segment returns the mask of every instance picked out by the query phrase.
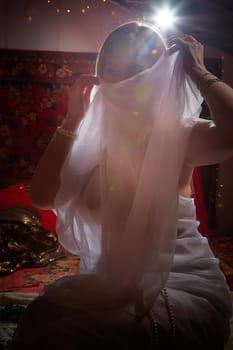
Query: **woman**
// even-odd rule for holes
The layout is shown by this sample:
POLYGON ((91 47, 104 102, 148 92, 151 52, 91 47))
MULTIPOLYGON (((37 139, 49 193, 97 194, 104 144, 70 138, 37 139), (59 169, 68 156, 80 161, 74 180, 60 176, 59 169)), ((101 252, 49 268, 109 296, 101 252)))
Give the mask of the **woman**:
POLYGON ((143 23, 131 22, 117 28, 107 37, 100 50, 96 65, 96 77, 81 76, 69 91, 69 102, 67 116, 59 128, 38 165, 31 184, 31 199, 38 207, 55 209, 57 213, 57 230, 60 242, 71 253, 80 255, 80 269, 77 275, 55 281, 28 307, 18 327, 12 345, 13 349, 24 348, 89 349, 96 345, 103 348, 124 349, 176 346, 180 348, 223 349, 229 335, 229 320, 231 316, 231 305, 228 288, 224 277, 206 239, 199 234, 190 184, 193 167, 222 161, 233 154, 232 130, 233 118, 232 89, 208 72, 203 64, 203 47, 190 35, 176 41, 176 52, 167 48, 162 36, 151 26, 143 23), (214 122, 199 119, 203 99, 200 90, 209 105, 214 122), (89 106, 84 90, 89 84, 100 84, 92 90, 89 106))

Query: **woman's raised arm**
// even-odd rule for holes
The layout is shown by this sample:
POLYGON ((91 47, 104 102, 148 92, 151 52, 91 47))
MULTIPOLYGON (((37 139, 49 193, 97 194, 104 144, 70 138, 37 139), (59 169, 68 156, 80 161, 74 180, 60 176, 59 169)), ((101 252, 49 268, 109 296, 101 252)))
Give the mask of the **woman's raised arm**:
POLYGON ((57 131, 45 151, 38 164, 32 179, 30 187, 30 197, 32 202, 38 207, 46 209, 53 208, 56 195, 60 185, 60 175, 63 164, 71 147, 75 137, 77 130, 84 115, 84 113, 88 103, 88 96, 85 96, 85 87, 90 85, 97 84, 97 78, 90 75, 81 75, 72 86, 67 89, 69 99, 68 102, 67 114, 61 126, 57 131))
POLYGON ((198 87, 206 102, 210 111, 212 122, 204 121, 199 123, 195 126, 191 135, 187 158, 188 163, 192 165, 203 165, 219 163, 232 156, 233 152, 233 90, 230 86, 223 82, 206 69, 204 62, 204 49, 203 45, 191 36, 186 36, 183 38, 177 40, 178 48, 182 51, 185 71, 191 78, 198 87))

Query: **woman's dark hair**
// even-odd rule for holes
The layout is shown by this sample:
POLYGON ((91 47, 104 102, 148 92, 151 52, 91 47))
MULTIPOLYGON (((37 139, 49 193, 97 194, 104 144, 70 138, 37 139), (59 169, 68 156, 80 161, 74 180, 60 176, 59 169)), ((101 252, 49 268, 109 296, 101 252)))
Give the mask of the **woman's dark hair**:
POLYGON ((105 62, 104 63, 104 58, 107 54, 117 50, 119 47, 119 58, 122 43, 132 43, 132 40, 135 46, 135 50, 138 54, 143 56, 150 51, 157 50, 159 46, 166 48, 166 44, 163 38, 159 32, 152 25, 145 23, 141 23, 136 21, 132 21, 124 24, 118 27, 114 30, 108 35, 100 49, 99 53, 97 57, 95 68, 95 74, 101 77, 102 75, 105 62))

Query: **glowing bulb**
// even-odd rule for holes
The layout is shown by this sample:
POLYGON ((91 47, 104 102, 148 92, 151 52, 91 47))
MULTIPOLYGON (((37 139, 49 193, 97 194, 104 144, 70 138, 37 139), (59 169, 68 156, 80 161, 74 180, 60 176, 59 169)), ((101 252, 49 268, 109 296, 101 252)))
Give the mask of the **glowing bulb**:
POLYGON ((159 10, 158 12, 156 16, 155 15, 155 20, 158 27, 163 28, 168 28, 173 26, 176 20, 176 19, 173 13, 170 9, 166 8, 159 10))

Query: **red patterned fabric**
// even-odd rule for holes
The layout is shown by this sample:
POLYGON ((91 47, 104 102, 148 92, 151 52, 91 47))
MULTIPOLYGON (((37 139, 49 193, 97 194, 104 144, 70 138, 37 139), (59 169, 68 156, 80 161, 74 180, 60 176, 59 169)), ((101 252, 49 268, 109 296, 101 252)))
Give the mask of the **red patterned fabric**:
POLYGON ((34 171, 36 165, 52 136, 56 128, 61 122, 66 112, 67 100, 67 95, 64 88, 73 82, 76 75, 80 73, 88 73, 92 70, 96 57, 96 53, 70 53, 66 52, 62 53, 53 52, 13 50, 0 49, 0 171, 2 179, 30 179, 34 171))

